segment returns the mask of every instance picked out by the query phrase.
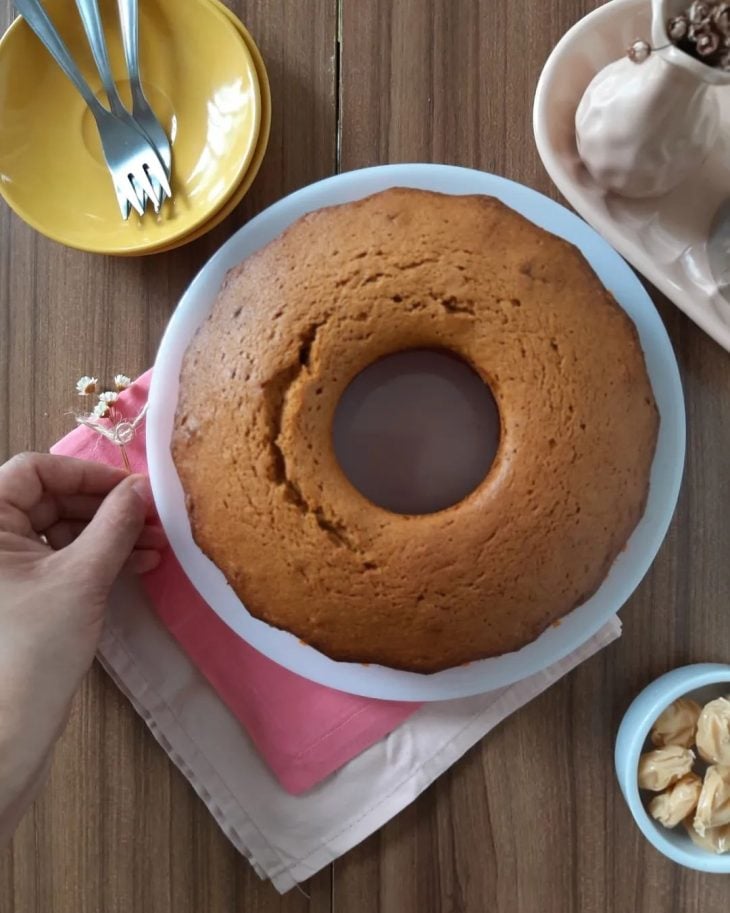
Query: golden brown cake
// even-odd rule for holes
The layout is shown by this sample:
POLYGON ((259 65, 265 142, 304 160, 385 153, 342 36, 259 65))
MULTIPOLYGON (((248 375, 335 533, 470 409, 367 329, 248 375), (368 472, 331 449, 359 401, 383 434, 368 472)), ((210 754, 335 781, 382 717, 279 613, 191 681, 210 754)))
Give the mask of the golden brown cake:
POLYGON ((251 614, 289 632, 333 658, 428 672, 519 649, 596 591, 643 513, 658 429, 658 416, 635 328, 574 247, 539 228, 491 197, 444 195, 396 187, 360 201, 311 213, 229 273, 211 312, 193 340, 184 360, 173 440, 174 460, 184 487, 195 541, 222 571, 251 614), (460 503, 437 513, 415 516, 396 515, 372 504, 351 485, 332 449, 332 419, 342 391, 361 370, 384 355, 412 348, 448 349, 473 366, 490 387, 500 410, 501 434, 497 456, 485 480, 460 503))

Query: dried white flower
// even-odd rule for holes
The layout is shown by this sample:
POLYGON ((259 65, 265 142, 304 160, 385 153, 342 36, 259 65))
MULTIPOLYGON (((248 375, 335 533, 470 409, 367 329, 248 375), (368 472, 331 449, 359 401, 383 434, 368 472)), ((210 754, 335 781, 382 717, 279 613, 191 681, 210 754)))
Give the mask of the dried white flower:
POLYGON ((131 472, 131 465, 126 450, 126 445, 131 444, 139 427, 144 419, 147 411, 146 403, 136 417, 130 421, 126 419, 107 426, 101 424, 96 420, 109 414, 109 405, 104 402, 99 402, 92 415, 76 415, 76 420, 78 424, 88 427, 118 447, 127 472, 131 472), (101 409, 107 410, 103 415, 101 409))
MULTIPOLYGON (((98 396, 98 401, 91 412, 86 411, 73 414, 77 424, 88 428, 118 447, 125 468, 128 473, 132 471, 131 463, 125 447, 133 443, 138 428, 144 420, 147 410, 146 402, 135 418, 124 417, 114 406, 119 399, 119 392, 127 388, 132 383, 129 377, 122 373, 114 376, 115 391, 103 391, 98 396), (108 419, 108 423, 102 423, 100 419, 108 419)), ((99 379, 85 376, 77 381, 76 390, 83 397, 96 392, 99 379)))
POLYGON ((76 389, 79 395, 88 395, 95 392, 98 381, 98 379, 90 376, 83 376, 76 382, 76 389))

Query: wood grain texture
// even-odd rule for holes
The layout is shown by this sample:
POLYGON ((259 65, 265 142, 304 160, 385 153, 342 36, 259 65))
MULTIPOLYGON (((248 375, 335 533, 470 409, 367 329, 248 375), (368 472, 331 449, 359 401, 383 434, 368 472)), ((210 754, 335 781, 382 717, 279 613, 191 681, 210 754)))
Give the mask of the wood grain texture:
MULTIPOLYGON (((625 636, 501 726, 400 816, 305 887, 311 900, 294 891, 282 899, 234 853, 204 808, 105 676, 92 670, 56 756, 50 782, 19 830, 11 850, 0 855, 0 913, 199 913, 295 911, 357 913, 724 913, 730 904, 729 880, 680 870, 664 860, 640 837, 618 792, 611 759, 616 727, 633 694, 656 675, 683 662, 730 659, 730 420, 730 358, 658 294, 652 292, 676 347, 686 390, 689 438, 687 468, 678 511, 655 566, 624 611, 625 636)), ((207 237, 175 253, 125 262, 69 251, 39 237, 0 205, 0 458, 25 448, 45 448, 68 428, 69 384, 80 372, 140 371, 150 363, 169 313, 194 273, 239 224, 284 193, 336 170, 392 161, 446 161, 493 170, 557 197, 540 163, 531 136, 531 99, 542 64, 563 31, 598 2, 574 0, 247 0, 233 4, 260 43, 272 80, 275 119, 269 153, 252 191, 236 213, 207 237)), ((10 20, 10 0, 0 0, 0 25, 10 20)))
MULTIPOLYGON (((684 871, 664 860, 641 838, 620 795, 612 767, 613 741, 620 718, 635 693, 659 673, 686 662, 730 659, 730 573, 726 558, 730 544, 730 423, 722 417, 730 397, 730 358, 660 295, 652 292, 678 352, 687 398, 689 446, 684 488, 671 531, 650 574, 623 612, 624 637, 501 726, 402 815, 335 865, 335 907, 338 913, 464 913, 483 910, 525 913, 696 913, 719 913, 730 905, 728 879, 684 871)), ((574 21, 601 3, 579 0, 483 0, 402 0, 344 1, 341 30, 341 169, 391 161, 445 161, 494 171, 560 199, 540 163, 531 135, 531 101, 537 79, 551 48, 574 21)))
MULTIPOLYGON (((39 236, 0 204, 0 459, 24 449, 44 449, 70 429, 73 379, 86 372, 108 377, 120 370, 133 376, 150 365, 169 314, 193 276, 225 239, 253 214, 289 192, 333 172, 336 147, 336 0, 308 0, 304 5, 280 0, 248 0, 233 5, 261 47, 272 83, 273 119, 270 146, 262 169, 245 201, 228 220, 204 238, 173 253, 130 260, 101 257, 68 250, 39 236)), ((235 853, 191 788, 165 757, 144 726, 104 674, 94 668, 76 703, 70 723, 57 751, 50 782, 19 829, 10 852, 0 853, 0 913, 226 913, 323 912, 331 909, 331 873, 326 871, 304 888, 312 900, 295 891, 283 899, 235 853)), ((11 21, 11 2, 0 0, 0 26, 11 21)))

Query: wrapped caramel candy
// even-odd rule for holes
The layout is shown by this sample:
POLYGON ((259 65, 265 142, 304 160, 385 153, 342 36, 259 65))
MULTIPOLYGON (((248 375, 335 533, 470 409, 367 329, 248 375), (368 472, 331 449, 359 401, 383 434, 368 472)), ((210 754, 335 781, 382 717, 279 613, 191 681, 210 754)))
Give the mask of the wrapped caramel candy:
POLYGON ((707 829, 723 826, 730 824, 730 767, 725 767, 718 765, 712 765, 707 769, 697 806, 693 824, 694 828, 700 836, 705 836, 707 829))
POLYGON ((671 745, 641 755, 638 767, 638 784, 640 788, 660 792, 690 772, 695 758, 694 752, 689 749, 671 745))
POLYGON ((730 766, 730 699, 725 697, 714 700, 705 705, 698 719, 696 740, 698 752, 703 759, 711 764, 720 764, 730 766))
POLYGON ((680 698, 668 706, 659 717, 652 728, 650 736, 654 746, 659 747, 670 745, 678 745, 689 749, 694 744, 697 722, 701 712, 700 704, 689 698, 680 698))
POLYGON ((673 828, 687 818, 696 807, 702 788, 702 780, 696 773, 689 773, 682 777, 667 790, 652 799, 649 805, 650 815, 666 827, 673 828))
POLYGON ((730 825, 712 828, 707 828, 704 835, 700 836, 693 826, 691 817, 685 820, 684 825, 693 843, 704 850, 718 854, 730 852, 730 825))

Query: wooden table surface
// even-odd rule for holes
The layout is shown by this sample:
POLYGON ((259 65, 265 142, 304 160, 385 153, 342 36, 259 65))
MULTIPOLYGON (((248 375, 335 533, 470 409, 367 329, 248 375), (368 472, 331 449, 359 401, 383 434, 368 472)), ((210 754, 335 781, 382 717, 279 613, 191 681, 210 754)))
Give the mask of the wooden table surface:
MULTIPOLYGON (((685 384, 689 435, 688 458, 680 502, 669 535, 650 573, 623 612, 624 637, 503 724, 390 824, 297 891, 282 898, 236 854, 190 788, 113 685, 96 667, 88 677, 56 754, 50 781, 0 861, 0 913, 271 913, 281 911, 356 913, 597 913, 726 913, 730 906, 730 879, 682 870, 659 856, 640 836, 619 793, 612 767, 612 745, 619 719, 634 694, 653 677, 684 662, 730 660, 730 357, 664 299, 651 290, 675 346, 685 384)), ((241 0, 233 5, 260 45, 271 76, 274 110, 271 143, 261 172, 243 205, 210 235, 174 253, 139 259, 109 259, 68 250, 36 234, 0 204, 0 459, 25 449, 45 449, 69 428, 70 386, 80 373, 140 372, 151 363, 168 316, 195 273, 236 228, 265 206, 303 185, 338 171, 385 162, 416 161, 450 162, 498 172, 557 198, 531 140, 531 106, 534 87, 547 54, 568 27, 597 3, 592 0, 241 0)), ((0 27, 11 21, 11 0, 0 0, 0 27)))

